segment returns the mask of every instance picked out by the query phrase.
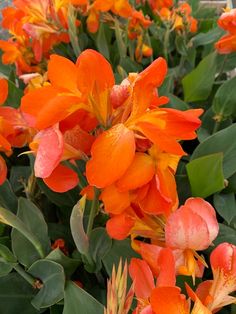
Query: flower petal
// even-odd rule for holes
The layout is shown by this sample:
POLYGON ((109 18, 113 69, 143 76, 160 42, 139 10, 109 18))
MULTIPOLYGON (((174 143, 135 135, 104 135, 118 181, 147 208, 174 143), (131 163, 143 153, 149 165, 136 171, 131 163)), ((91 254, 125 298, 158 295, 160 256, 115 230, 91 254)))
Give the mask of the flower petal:
POLYGON ((1 155, 0 156, 0 185, 1 185, 5 182, 7 175, 7 167, 5 161, 1 155))
POLYGON ((6 101, 8 94, 8 83, 6 79, 2 78, 0 78, 0 105, 1 105, 6 101))
POLYGON ((67 167, 60 164, 53 170, 53 171, 49 177, 43 179, 44 182, 52 191, 60 193, 67 192, 67 191, 72 189, 78 185, 79 181, 77 173, 71 169, 67 167))
POLYGON ((89 184, 101 188, 105 187, 110 185, 123 176, 132 162, 135 154, 135 141, 133 132, 128 129, 122 124, 117 124, 110 129, 102 133, 95 141, 92 146, 91 153, 92 158, 88 162, 86 166, 86 174, 89 184))

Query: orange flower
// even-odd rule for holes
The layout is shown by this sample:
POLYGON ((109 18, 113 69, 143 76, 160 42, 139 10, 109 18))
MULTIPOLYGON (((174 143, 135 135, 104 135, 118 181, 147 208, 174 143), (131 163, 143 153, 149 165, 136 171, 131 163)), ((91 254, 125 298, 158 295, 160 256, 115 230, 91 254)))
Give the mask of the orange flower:
POLYGON ((203 281, 198 287, 196 292, 198 296, 206 307, 214 313, 220 310, 224 306, 235 303, 236 298, 230 295, 231 293, 236 291, 236 247, 233 245, 225 242, 217 246, 212 252, 210 256, 210 261, 213 272, 213 280, 203 281))
POLYGON ((228 10, 222 14, 218 21, 218 26, 222 28, 227 31, 228 31, 228 34, 224 35, 215 45, 215 46, 217 50, 220 54, 228 54, 232 52, 236 51, 236 25, 235 27, 236 19, 236 9, 231 9, 233 10, 228 10))

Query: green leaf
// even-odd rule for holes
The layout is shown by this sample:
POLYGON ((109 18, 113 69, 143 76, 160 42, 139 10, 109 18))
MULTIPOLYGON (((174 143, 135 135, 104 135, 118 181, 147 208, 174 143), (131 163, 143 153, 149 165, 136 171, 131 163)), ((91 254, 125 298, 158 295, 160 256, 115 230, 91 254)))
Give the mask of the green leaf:
POLYGON ((65 293, 64 306, 63 314, 103 314, 104 310, 104 306, 100 303, 94 298, 84 290, 79 287, 75 284, 73 282, 69 281, 66 285, 65 293))
POLYGON ((18 217, 8 210, 2 207, 0 207, 0 222, 1 222, 12 227, 16 229, 30 241, 34 246, 38 252, 40 257, 44 258, 44 250, 40 242, 36 236, 30 231, 29 231, 27 227, 18 217))
POLYGON ((9 178, 12 188, 13 188, 15 193, 23 189, 23 185, 22 182, 27 182, 29 177, 31 173, 31 170, 29 166, 13 166, 11 167, 10 176, 10 180, 9 178))
POLYGON ((0 278, 0 313, 11 314, 21 313, 24 314, 34 314, 39 313, 31 304, 31 300, 35 294, 35 290, 20 276, 16 273, 12 273, 4 277, 0 278))
POLYGON ((209 137, 205 140, 199 145, 197 147, 194 151, 191 157, 191 160, 207 155, 221 152, 223 155, 223 168, 224 178, 228 178, 233 175, 236 171, 236 141, 232 140, 236 138, 236 124, 234 124, 220 131, 209 137))
POLYGON ((96 44, 98 48, 98 51, 109 60, 110 58, 109 47, 107 41, 105 29, 105 26, 102 22, 99 27, 98 34, 96 40, 96 44))
POLYGON ((13 268, 17 263, 17 261, 16 259, 12 253, 8 248, 9 247, 3 246, 5 245, 0 244, 0 277, 5 276, 11 272, 13 268))
POLYGON ((17 207, 18 201, 16 196, 13 191, 11 186, 8 180, 6 180, 0 187, 0 205, 5 208, 6 208, 14 213, 18 212, 17 211, 17 207))
POLYGON ((175 44, 176 48, 180 55, 184 56, 186 57, 188 53, 188 51, 185 40, 184 36, 181 36, 177 35, 175 40, 175 44))
POLYGON ((34 298, 31 303, 36 309, 45 308, 53 305, 60 301, 63 297, 64 293, 65 277, 63 267, 59 264, 53 261, 43 259, 35 262, 27 271, 36 278, 40 279, 43 284, 42 287, 34 298))
MULTIPOLYGON (((45 253, 49 252, 50 248, 50 240, 48 236, 48 230, 47 225, 41 212, 32 202, 26 199, 21 197, 19 198, 18 209, 17 215, 25 225, 30 232, 39 240, 45 253)), ((23 236, 22 233, 15 229, 12 229, 12 248, 15 255, 18 259, 21 264, 28 267, 40 257, 39 253, 28 239, 23 236)))
POLYGON ((182 81, 184 92, 184 100, 188 102, 194 102, 207 99, 211 92, 214 81, 216 70, 216 53, 214 52, 207 56, 200 62, 196 68, 184 77, 182 81))
POLYGON ((236 114, 236 105, 235 107, 236 101, 236 88, 235 90, 236 82, 236 77, 235 77, 223 83, 217 91, 214 98, 213 103, 213 109, 216 115, 221 117, 221 119, 224 119, 230 116, 235 116, 236 114))
POLYGON ((20 106, 21 99, 23 95, 23 91, 17 87, 16 86, 12 81, 8 80, 8 97, 4 105, 12 107, 17 108, 20 106))
POLYGON ((37 183, 40 189, 48 198, 51 202, 59 206, 66 206, 71 207, 75 205, 78 199, 79 189, 77 188, 75 188, 67 192, 63 193, 58 193, 54 192, 48 188, 42 179, 37 179, 37 183))
POLYGON ((108 235, 105 228, 99 228, 93 229, 90 235, 89 244, 90 242, 89 248, 90 254, 95 262, 96 266, 96 272, 98 272, 102 267, 102 259, 111 248, 112 244, 112 240, 111 239, 108 235))
POLYGON ((189 107, 186 103, 176 96, 172 94, 170 94, 170 93, 166 95, 169 99, 170 100, 168 104, 165 106, 168 107, 184 111, 184 110, 188 110, 189 108, 189 107))
POLYGON ((79 252, 85 255, 87 255, 87 254, 89 250, 89 240, 87 235, 84 230, 83 221, 83 217, 85 208, 86 200, 86 196, 83 196, 79 201, 73 208, 71 215, 70 221, 71 233, 77 248, 79 252))
POLYGON ((139 257, 137 253, 132 249, 130 239, 126 239, 121 241, 115 240, 112 241, 112 246, 110 250, 107 253, 102 260, 103 263, 109 276, 111 276, 113 264, 116 266, 116 270, 118 268, 119 262, 122 257, 123 261, 127 260, 129 262, 132 257, 139 257))
POLYGON ((219 233, 215 241, 214 242, 215 245, 217 245, 224 242, 228 242, 232 244, 236 245, 236 230, 230 227, 223 224, 219 224, 219 233))
POLYGON ((64 255, 62 251, 58 248, 49 253, 49 255, 45 258, 47 259, 55 262, 61 265, 64 269, 65 275, 68 277, 70 277, 74 272, 79 265, 80 265, 81 261, 76 259, 69 258, 68 256, 64 255))
POLYGON ((215 194, 214 197, 214 205, 216 209, 220 216, 224 218, 227 223, 230 224, 234 217, 236 217, 236 205, 234 193, 229 193, 227 194, 215 194))
POLYGON ((223 189, 224 187, 224 180, 222 164, 223 164, 223 153, 217 153, 215 154, 209 155, 202 157, 196 159, 187 164, 186 168, 190 183, 193 196, 197 196, 205 198, 210 195, 223 189))
POLYGON ((192 44, 196 47, 203 45, 207 45, 208 44, 214 43, 225 33, 221 28, 217 27, 215 28, 214 28, 205 33, 199 33, 191 39, 192 44))

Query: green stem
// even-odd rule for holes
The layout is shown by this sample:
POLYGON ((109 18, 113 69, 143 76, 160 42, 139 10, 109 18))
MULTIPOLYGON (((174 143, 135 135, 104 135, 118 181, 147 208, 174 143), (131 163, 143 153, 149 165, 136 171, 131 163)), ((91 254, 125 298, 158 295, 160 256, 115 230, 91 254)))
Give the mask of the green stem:
POLYGON ((98 195, 99 197, 99 191, 98 189, 94 187, 94 198, 92 202, 91 208, 89 216, 89 219, 87 227, 87 235, 89 236, 92 230, 95 217, 96 216, 99 204, 98 195))
POLYGON ((219 121, 215 121, 214 127, 212 133, 213 134, 217 132, 220 126, 220 122, 219 121))
POLYGON ((35 283, 37 282, 37 279, 36 279, 29 274, 18 264, 15 266, 14 267, 14 268, 18 274, 24 278, 31 286, 35 287, 35 283))
POLYGON ((163 53, 166 60, 168 63, 168 53, 169 43, 170 29, 171 28, 167 27, 164 37, 164 42, 163 53))

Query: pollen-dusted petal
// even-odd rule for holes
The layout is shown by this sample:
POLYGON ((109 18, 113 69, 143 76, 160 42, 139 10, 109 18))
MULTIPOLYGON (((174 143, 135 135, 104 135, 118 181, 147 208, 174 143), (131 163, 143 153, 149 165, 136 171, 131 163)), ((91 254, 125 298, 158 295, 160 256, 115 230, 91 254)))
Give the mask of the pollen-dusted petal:
POLYGON ((194 212, 188 206, 182 206, 170 215, 168 219, 166 224, 165 231, 166 244, 168 247, 182 249, 203 250, 209 247, 211 243, 208 227, 206 222, 201 216, 194 212))
POLYGON ((77 173, 71 169, 67 167, 60 164, 53 170, 53 171, 49 177, 43 179, 44 182, 52 191, 60 193, 67 192, 67 191, 72 189, 77 186, 79 181, 77 173))
POLYGON ((88 50, 83 51, 78 58, 76 64, 77 69, 78 67, 77 74, 77 85, 80 91, 85 94, 88 94, 92 92, 95 87, 97 92, 101 92, 112 87, 115 83, 114 77, 111 65, 109 63, 101 54, 91 49, 86 49, 88 50))
POLYGON ((1 185, 5 182, 7 175, 7 167, 5 161, 1 155, 0 156, 0 185, 1 185))
POLYGON ((33 141, 39 143, 35 163, 34 168, 36 177, 45 178, 49 177, 55 168, 56 168, 60 161, 63 153, 64 146, 63 137, 61 133, 56 126, 55 127, 49 128, 38 133, 33 141))
POLYGON ((2 78, 0 78, 0 105, 1 105, 6 101, 8 94, 8 83, 6 79, 2 78))
POLYGON ((67 58, 54 54, 49 57, 51 58, 50 59, 48 65, 48 77, 53 87, 64 89, 71 91, 76 91, 77 89, 77 68, 75 64, 67 58))
POLYGON ((151 293, 155 286, 154 281, 154 279, 151 270, 146 261, 140 259, 134 258, 132 258, 129 267, 129 273, 134 283, 134 288, 135 294, 137 298, 146 299, 150 297, 151 293))
POLYGON ((133 132, 128 129, 122 124, 117 124, 110 129, 100 134, 93 144, 91 150, 91 154, 92 158, 87 162, 86 169, 86 176, 88 180, 89 184, 97 187, 102 188, 110 185, 123 176, 132 162, 135 154, 135 141, 133 132))
POLYGON ((106 213, 118 214, 122 213, 126 208, 130 206, 130 199, 129 192, 119 192, 116 186, 114 184, 105 188, 102 192, 100 197, 104 204, 106 213))
POLYGON ((152 292, 150 302, 151 300, 151 305, 154 312, 160 314, 189 314, 188 304, 185 297, 181 292, 180 288, 176 287, 156 287, 152 292))
POLYGON ((135 223, 134 219, 128 214, 125 212, 121 213, 123 214, 113 216, 107 221, 106 228, 108 235, 112 238, 118 240, 123 240, 129 235, 130 231, 134 225, 135 223))
POLYGON ((132 163, 123 176, 117 181, 116 185, 120 191, 126 191, 138 188, 146 184, 151 180, 155 173, 155 166, 153 161, 151 157, 147 154, 138 152, 137 154, 136 152, 134 159, 132 163))
POLYGON ((227 275, 232 275, 236 278, 236 246, 232 244, 225 242, 220 244, 219 244, 212 252, 210 256, 211 267, 215 270, 220 269, 227 275))
POLYGON ((210 203, 201 198, 197 197, 198 198, 190 198, 185 202, 185 206, 190 207, 192 211, 196 213, 202 217, 207 223, 208 229, 209 231, 210 241, 214 240, 218 234, 219 230, 219 225, 216 217, 216 213, 215 210, 210 203))

